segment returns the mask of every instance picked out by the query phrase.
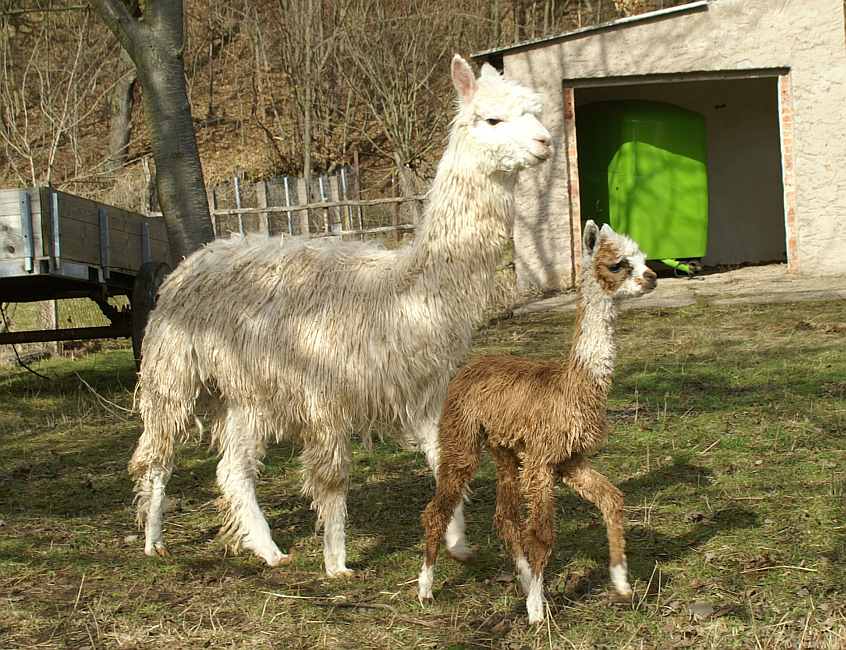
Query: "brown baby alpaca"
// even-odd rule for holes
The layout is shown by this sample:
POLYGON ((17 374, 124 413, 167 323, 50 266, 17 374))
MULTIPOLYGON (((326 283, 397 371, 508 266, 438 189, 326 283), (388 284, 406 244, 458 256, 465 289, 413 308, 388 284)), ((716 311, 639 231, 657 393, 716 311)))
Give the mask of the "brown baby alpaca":
POLYGON ((602 511, 607 529, 612 580, 619 595, 631 598, 626 569, 622 492, 591 467, 585 456, 603 445, 607 437, 606 405, 615 355, 613 329, 619 299, 641 295, 655 288, 656 276, 644 263, 644 256, 632 240, 589 222, 585 226, 580 295, 573 343, 566 363, 502 356, 481 357, 461 369, 450 383, 439 429, 440 459, 436 494, 421 516, 426 534, 426 556, 419 583, 420 600, 431 598, 431 585, 439 544, 454 510, 479 466, 483 444, 487 444, 497 467, 496 529, 514 558, 527 601, 530 623, 543 619, 542 575, 554 541, 554 484, 559 478, 602 511), (526 522, 521 522, 521 498, 527 505, 526 522))

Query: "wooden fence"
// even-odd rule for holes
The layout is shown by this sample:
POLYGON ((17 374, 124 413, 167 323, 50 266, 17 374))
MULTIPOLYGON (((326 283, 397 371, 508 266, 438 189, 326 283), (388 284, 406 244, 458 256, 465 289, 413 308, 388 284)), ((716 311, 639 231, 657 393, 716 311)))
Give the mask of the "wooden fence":
MULTIPOLYGON (((424 195, 370 199, 362 199, 357 175, 352 167, 344 166, 332 174, 315 175, 308 189, 303 178, 284 176, 249 184, 236 174, 230 182, 216 186, 208 191, 210 211, 216 238, 227 237, 233 234, 261 233, 267 235, 350 236, 364 237, 391 233, 399 240, 404 232, 415 229, 417 218, 421 212, 424 195)), ((162 213, 151 210, 148 214, 155 217, 162 213)))

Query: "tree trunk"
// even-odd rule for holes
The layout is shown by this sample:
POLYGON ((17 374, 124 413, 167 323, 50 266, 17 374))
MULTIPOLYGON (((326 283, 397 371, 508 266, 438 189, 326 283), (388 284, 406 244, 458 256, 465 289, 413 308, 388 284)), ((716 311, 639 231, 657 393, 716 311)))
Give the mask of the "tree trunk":
POLYGON ((126 163, 131 132, 131 115, 133 104, 133 92, 137 77, 134 65, 124 52, 121 59, 125 59, 130 68, 125 75, 120 78, 113 90, 110 102, 111 113, 109 133, 109 157, 107 167, 108 171, 114 173, 126 163))
POLYGON ((206 196, 204 181, 196 143, 181 57, 175 60, 153 55, 151 63, 144 61, 137 71, 144 90, 143 99, 151 136, 151 142, 156 165, 157 195, 159 204, 165 217, 171 249, 177 259, 186 256, 214 238, 206 196))
POLYGON ((183 25, 183 4, 181 0, 146 0, 142 20, 135 19, 121 0, 90 0, 103 19, 119 40, 133 61, 142 86, 145 117, 150 131, 156 170, 158 200, 164 216, 174 259, 179 260, 213 239, 213 231, 208 207, 202 170, 196 143, 184 72, 183 55, 184 38, 183 25))

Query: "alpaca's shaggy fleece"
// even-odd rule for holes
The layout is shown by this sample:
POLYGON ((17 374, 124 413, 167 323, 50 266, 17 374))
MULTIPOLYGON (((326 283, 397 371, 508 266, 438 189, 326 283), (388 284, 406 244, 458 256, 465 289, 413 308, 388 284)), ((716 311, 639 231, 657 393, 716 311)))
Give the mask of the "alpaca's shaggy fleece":
POLYGON ((433 569, 441 537, 451 514, 478 467, 483 445, 487 444, 498 467, 496 527, 513 556, 527 600, 530 622, 543 619, 543 572, 554 540, 554 483, 559 478, 602 511, 608 530, 612 580, 620 595, 631 596, 626 574, 625 543, 623 532, 623 495, 605 477, 591 469, 585 455, 601 447, 607 436, 606 403, 614 363, 614 327, 618 299, 651 291, 655 285, 655 274, 645 266, 644 257, 632 240, 616 234, 607 226, 600 231, 591 221, 585 227, 585 251, 574 340, 566 363, 502 356, 481 357, 462 368, 450 383, 439 431, 440 460, 436 494, 421 516, 426 532, 426 557, 419 581, 420 600, 432 597, 433 569), (528 517, 525 525, 520 523, 520 500, 527 502, 528 517))
POLYGON ((352 433, 366 434, 374 424, 400 432, 425 448, 430 465, 436 466, 436 425, 450 376, 469 348, 472 334, 494 290, 495 265, 510 228, 515 172, 549 156, 549 135, 534 116, 540 108, 534 94, 503 79, 488 65, 477 80, 460 56, 453 60, 453 80, 459 95, 459 109, 413 245, 392 251, 370 244, 333 240, 287 241, 257 236, 216 241, 185 259, 165 281, 145 333, 138 400, 145 428, 129 467, 136 482, 140 521, 146 522, 146 553, 166 553, 161 534, 161 502, 172 465, 175 441, 187 438, 195 416, 210 420, 212 440, 222 453, 218 472, 229 540, 234 546, 243 545, 274 566, 289 559, 278 550, 255 499, 255 483, 266 441, 293 437, 303 444, 304 493, 311 497, 325 528, 324 548, 327 573, 345 574, 344 525, 352 433))

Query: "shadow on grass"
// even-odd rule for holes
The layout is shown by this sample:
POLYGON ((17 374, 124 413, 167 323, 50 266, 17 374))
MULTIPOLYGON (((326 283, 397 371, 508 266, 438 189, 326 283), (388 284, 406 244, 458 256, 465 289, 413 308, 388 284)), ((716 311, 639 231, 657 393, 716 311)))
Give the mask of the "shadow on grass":
MULTIPOLYGON (((728 351, 717 341, 682 362, 664 363, 644 371, 644 360, 623 361, 617 372, 616 394, 632 395, 636 387, 642 399, 657 403, 668 397, 668 414, 679 416, 692 409, 703 412, 731 412, 752 407, 766 408, 787 394, 801 400, 827 390, 842 394, 843 380, 839 368, 806 363, 822 354, 817 348, 781 349, 777 353, 730 349, 731 371, 722 371, 713 358, 728 351)), ((37 515, 68 517, 108 515, 108 521, 123 516, 131 502, 131 484, 124 470, 142 424, 132 415, 125 430, 102 436, 88 435, 77 443, 73 454, 56 455, 44 444, 26 457, 14 458, 5 444, 8 435, 0 432, 0 456, 10 468, 0 480, 0 510, 37 515)), ((384 556, 418 547, 422 538, 418 516, 433 493, 433 481, 421 463, 390 449, 391 457, 377 463, 388 478, 380 481, 364 480, 365 470, 356 467, 349 497, 349 533, 373 538, 378 542, 361 553, 354 568, 370 567, 384 560, 384 556)), ((22 373, 0 377, 0 392, 18 408, 23 419, 45 417, 38 400, 53 399, 58 403, 98 405, 97 401, 73 373, 77 372, 106 399, 121 400, 131 389, 135 375, 129 355, 115 352, 52 369, 49 384, 22 373)), ((290 445, 271 446, 267 471, 259 483, 260 499, 282 550, 295 545, 314 529, 314 514, 298 492, 299 480, 290 461, 290 445)), ((725 510, 690 526, 681 536, 660 535, 648 527, 632 527, 628 533, 630 566, 635 576, 647 581, 655 561, 681 557, 723 530, 756 525, 755 514, 744 509, 725 510)), ((203 448, 186 452, 193 462, 188 472, 180 461, 168 489, 169 494, 207 501, 217 495, 214 479, 215 457, 203 448)), ((566 557, 576 554, 591 558, 603 568, 607 562, 604 525, 594 516, 566 537, 559 535, 550 571, 560 570, 566 557)), ((670 485, 681 483, 695 484, 707 469, 681 463, 660 468, 619 485, 631 505, 670 485)), ((495 483, 490 479, 478 483, 469 514, 484 527, 471 526, 470 540, 491 529, 495 483)), ((510 570, 510 562, 505 554, 484 549, 478 564, 467 567, 468 575, 489 577, 494 566, 510 570)), ((566 491, 558 500, 558 510, 567 513, 568 521, 585 517, 584 510, 593 508, 566 491)), ((806 415, 824 433, 839 435, 833 420, 823 409, 806 415)), ((203 543, 213 537, 217 529, 206 526, 189 531, 186 544, 203 543)), ((589 585, 606 584, 607 570, 596 569, 587 581, 589 585)), ((843 557, 843 533, 832 548, 832 556, 843 557)), ((532 344, 527 343, 518 353, 528 353, 532 344)))
MULTIPOLYGON (((431 479, 406 475, 389 481, 353 487, 350 493, 350 529, 353 533, 378 537, 379 543, 361 556, 360 563, 366 567, 383 560, 385 555, 418 547, 422 538, 419 516, 432 494, 433 486, 431 479)), ((674 560, 690 553, 716 535, 729 529, 753 527, 757 525, 757 514, 742 508, 732 508, 719 511, 689 526, 683 534, 676 536, 665 535, 647 526, 630 526, 627 533, 629 562, 633 577, 648 580, 656 560, 674 560)), ((550 574, 560 571, 573 555, 589 558, 600 567, 584 578, 590 586, 607 582, 607 545, 605 527, 595 507, 564 488, 556 501, 556 510, 565 514, 557 520, 560 531, 564 522, 583 521, 575 529, 557 536, 556 549, 548 569, 550 574)), ((710 474, 709 469, 679 461, 619 484, 631 504, 670 486, 682 483, 694 486, 710 474)), ((471 543, 491 534, 495 497, 495 480, 487 479, 476 482, 472 501, 467 507, 469 526, 468 537, 471 543)), ((478 557, 464 568, 463 575, 467 578, 485 579, 512 569, 509 555, 497 544, 491 548, 481 548, 478 557)))

